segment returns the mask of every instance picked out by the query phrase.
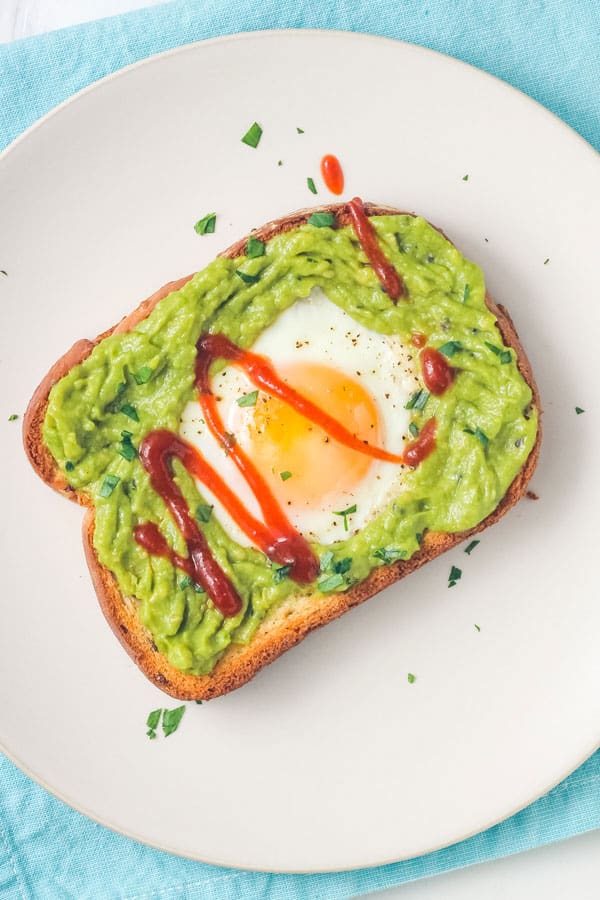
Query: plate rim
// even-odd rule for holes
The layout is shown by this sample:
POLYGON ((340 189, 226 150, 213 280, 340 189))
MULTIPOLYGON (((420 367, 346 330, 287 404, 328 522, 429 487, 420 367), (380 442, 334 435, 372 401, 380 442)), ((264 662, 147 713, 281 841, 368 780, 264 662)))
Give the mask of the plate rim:
MULTIPOLYGON (((282 36, 327 37, 343 40, 380 42, 417 52, 472 71, 499 84, 506 90, 519 96, 520 100, 532 105, 559 125, 565 136, 575 137, 582 149, 598 157, 597 149, 572 127, 542 103, 503 79, 461 59, 423 45, 383 35, 342 29, 294 28, 260 29, 226 34, 186 43, 152 54, 109 73, 69 96, 36 120, 0 151, 0 164, 18 148, 20 144, 69 106, 76 103, 88 94, 103 87, 105 83, 125 75, 130 71, 153 63, 161 58, 198 50, 206 45, 236 43, 250 39, 271 39, 282 36)), ((359 863, 350 867, 316 868, 268 868, 248 866, 239 867, 233 864, 174 849, 166 843, 152 841, 95 814, 48 783, 43 776, 37 774, 15 754, 6 748, 0 734, 0 750, 13 765, 52 796, 89 820, 142 845, 180 858, 228 869, 251 873, 296 874, 318 874, 350 872, 390 865, 415 858, 415 854, 395 856, 375 862, 359 863)), ((417 856, 427 855, 452 846, 487 830, 515 815, 550 792, 600 749, 600 734, 593 746, 555 780, 541 791, 536 791, 506 814, 489 819, 484 825, 452 839, 420 850, 417 856)))

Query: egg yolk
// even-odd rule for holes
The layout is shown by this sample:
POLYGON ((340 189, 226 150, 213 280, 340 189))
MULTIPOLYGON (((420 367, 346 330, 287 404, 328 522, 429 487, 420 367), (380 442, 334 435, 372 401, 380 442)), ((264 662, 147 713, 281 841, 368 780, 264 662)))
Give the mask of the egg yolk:
MULTIPOLYGON (((323 503, 328 496, 352 491, 363 479, 373 462, 371 458, 338 442, 316 424, 302 416, 282 400, 260 393, 256 405, 247 411, 246 436, 250 457, 271 486, 283 505, 313 507, 323 503)), ((382 435, 374 400, 358 382, 326 365, 297 363, 286 366, 278 365, 278 373, 288 384, 338 421, 361 440, 381 446, 382 435)))

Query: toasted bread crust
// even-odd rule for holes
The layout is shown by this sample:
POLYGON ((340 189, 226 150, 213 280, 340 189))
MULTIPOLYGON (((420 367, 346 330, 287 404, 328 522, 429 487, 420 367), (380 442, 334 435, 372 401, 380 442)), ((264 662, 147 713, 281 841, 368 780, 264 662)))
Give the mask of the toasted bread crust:
MULTIPOLYGON (((139 617, 135 598, 122 596, 114 575, 99 562, 93 543, 95 512, 90 500, 69 486, 43 441, 42 431, 51 387, 72 368, 87 357, 97 343, 110 334, 129 330, 149 314, 157 303, 171 292, 182 287, 192 275, 166 285, 144 301, 115 327, 98 336, 95 341, 80 340, 57 361, 35 391, 23 419, 23 445, 34 469, 47 484, 68 498, 88 507, 83 522, 83 541, 86 558, 96 593, 106 619, 123 646, 144 674, 163 691, 181 700, 210 699, 234 690, 250 680, 258 671, 306 637, 311 631, 329 622, 463 541, 498 521, 524 494, 538 460, 541 438, 541 423, 538 427, 536 442, 525 464, 494 511, 475 528, 457 534, 427 533, 419 550, 409 559, 376 569, 367 578, 344 593, 291 597, 268 615, 248 645, 230 645, 211 673, 201 676, 186 674, 175 668, 157 649, 139 617)), ((541 415, 540 398, 530 365, 508 312, 487 294, 485 303, 495 316, 505 344, 515 351, 519 370, 532 391, 534 405, 541 415)), ((312 207, 266 224, 252 233, 263 241, 300 225, 316 210, 312 207)), ((318 211, 334 212, 340 225, 350 224, 345 204, 319 206, 318 211)), ((246 236, 221 254, 232 259, 244 253, 247 241, 246 236)), ((374 204, 364 204, 368 215, 400 214, 398 210, 374 204)))

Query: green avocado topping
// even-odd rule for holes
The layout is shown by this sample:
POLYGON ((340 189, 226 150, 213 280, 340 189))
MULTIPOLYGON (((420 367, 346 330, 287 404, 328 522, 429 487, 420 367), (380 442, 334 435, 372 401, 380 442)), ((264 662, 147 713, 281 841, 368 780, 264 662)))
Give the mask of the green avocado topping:
POLYGON ((367 577, 374 568, 412 557, 427 531, 454 533, 474 528, 495 508, 534 447, 538 414, 531 407, 531 394, 486 305, 483 274, 423 219, 403 214, 371 218, 380 245, 405 282, 409 299, 394 304, 386 295, 349 227, 333 228, 333 217, 317 213, 318 220, 272 238, 259 256, 259 246, 235 260, 218 257, 180 289, 168 295, 130 332, 110 335, 52 388, 43 430, 45 442, 72 487, 86 495, 96 507, 93 543, 100 562, 113 572, 124 595, 136 598, 141 619, 159 649, 180 671, 207 674, 231 643, 248 643, 264 618, 278 605, 298 594, 342 591, 367 577), (339 540, 329 546, 311 545, 321 560, 321 574, 315 584, 299 586, 289 576, 290 567, 276 567, 253 546, 242 546, 231 538, 185 468, 173 460, 175 481, 198 520, 215 558, 242 598, 243 608, 237 616, 224 618, 205 592, 165 557, 151 556, 132 537, 137 523, 154 522, 176 554, 187 555, 187 547, 162 499, 152 488, 136 450, 149 432, 159 428, 178 431, 185 406, 195 398, 194 373, 197 340, 203 332, 222 333, 243 348, 249 348, 283 311, 318 287, 361 326, 386 335, 398 335, 406 345, 417 331, 427 336, 427 344, 456 353, 456 378, 443 396, 430 395, 422 384, 408 403, 417 430, 432 416, 436 416, 436 450, 415 469, 405 468, 401 489, 383 510, 355 533, 350 528, 352 507, 340 510, 339 540))

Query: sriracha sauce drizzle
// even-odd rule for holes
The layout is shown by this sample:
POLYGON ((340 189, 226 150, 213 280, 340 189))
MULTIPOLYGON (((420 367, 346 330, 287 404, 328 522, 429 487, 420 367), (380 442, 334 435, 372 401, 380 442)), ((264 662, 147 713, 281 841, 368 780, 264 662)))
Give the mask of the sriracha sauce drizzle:
POLYGON ((362 200, 358 196, 348 203, 348 209, 356 235, 372 267, 386 292, 392 301, 396 302, 405 290, 401 277, 393 265, 388 261, 380 247, 372 224, 364 210, 362 200))
POLYGON ((323 179, 326 186, 333 194, 338 195, 342 194, 344 187, 344 174, 339 160, 334 155, 328 154, 322 158, 320 167, 323 179))
POLYGON ((451 385, 454 379, 455 371, 449 364, 445 356, 433 348, 428 347, 421 351, 420 358, 424 383, 428 390, 433 394, 438 396, 444 393, 447 388, 451 385))

